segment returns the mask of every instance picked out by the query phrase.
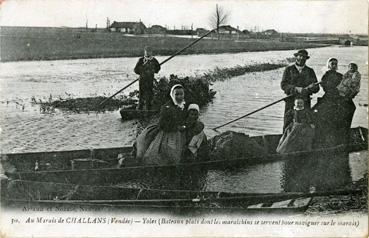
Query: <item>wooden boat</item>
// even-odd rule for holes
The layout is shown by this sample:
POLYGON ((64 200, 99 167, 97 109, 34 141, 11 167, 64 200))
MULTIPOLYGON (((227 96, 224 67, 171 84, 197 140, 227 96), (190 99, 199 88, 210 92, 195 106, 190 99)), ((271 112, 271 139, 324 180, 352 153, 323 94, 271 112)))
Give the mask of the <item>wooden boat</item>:
POLYGON ((85 205, 88 206, 107 206, 136 208, 173 209, 178 209, 182 211, 190 209, 202 210, 206 209, 215 210, 221 209, 239 211, 276 211, 280 210, 287 211, 304 211, 310 203, 311 199, 315 196, 338 195, 351 195, 363 192, 359 190, 338 190, 326 192, 302 193, 297 192, 283 193, 233 193, 202 191, 180 190, 168 190, 127 188, 115 186, 99 186, 68 184, 62 183, 40 182, 21 180, 12 180, 7 184, 2 186, 2 202, 9 206, 13 206, 19 204, 25 204, 75 206, 85 205))
POLYGON ((276 154, 275 150, 281 135, 272 135, 249 137, 249 139, 264 148, 267 152, 266 156, 254 156, 228 159, 224 158, 214 160, 183 163, 173 165, 151 166, 142 166, 138 165, 131 155, 132 148, 128 147, 82 150, 8 154, 1 154, 1 164, 6 175, 11 179, 18 179, 38 181, 43 181, 78 184, 113 184, 132 179, 149 178, 160 177, 159 174, 176 177, 180 174, 188 175, 188 173, 194 174, 200 176, 202 172, 212 169, 223 169, 234 166, 238 167, 252 164, 272 162, 280 160, 290 160, 309 157, 314 157, 347 153, 358 151, 367 150, 368 146, 368 129, 359 127, 351 129, 349 144, 309 151, 304 151, 285 154, 276 154))

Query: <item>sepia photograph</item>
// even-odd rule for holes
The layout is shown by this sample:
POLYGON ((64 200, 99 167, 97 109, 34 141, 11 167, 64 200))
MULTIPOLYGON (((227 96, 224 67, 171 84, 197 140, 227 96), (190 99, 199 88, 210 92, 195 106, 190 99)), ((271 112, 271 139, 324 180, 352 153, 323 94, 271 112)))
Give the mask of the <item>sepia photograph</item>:
POLYGON ((0 237, 368 237, 368 0, 143 0, 0 0, 0 218, 0 237))

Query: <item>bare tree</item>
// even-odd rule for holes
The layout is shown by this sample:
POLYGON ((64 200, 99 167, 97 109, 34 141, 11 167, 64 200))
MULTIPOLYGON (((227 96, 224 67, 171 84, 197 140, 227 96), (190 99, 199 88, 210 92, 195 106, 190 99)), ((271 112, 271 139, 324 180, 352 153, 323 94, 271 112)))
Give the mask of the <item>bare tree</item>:
POLYGON ((219 41, 220 37, 219 30, 219 26, 226 24, 228 22, 230 15, 229 13, 224 10, 224 8, 223 8, 217 4, 216 5, 215 11, 210 17, 210 24, 212 28, 212 29, 216 28, 218 39, 219 41))

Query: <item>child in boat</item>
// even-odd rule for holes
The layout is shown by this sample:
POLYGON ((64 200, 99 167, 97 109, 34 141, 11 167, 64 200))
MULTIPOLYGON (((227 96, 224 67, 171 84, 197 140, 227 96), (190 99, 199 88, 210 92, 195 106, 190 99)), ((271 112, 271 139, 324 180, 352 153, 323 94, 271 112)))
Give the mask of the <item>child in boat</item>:
POLYGON ((314 132, 315 126, 314 126, 311 112, 308 108, 304 108, 304 100, 301 98, 296 98, 294 108, 290 110, 286 113, 286 117, 291 117, 292 121, 287 127, 279 142, 277 149, 276 148, 277 153, 287 153, 301 151, 308 151, 312 149, 312 145, 314 137, 314 132))
POLYGON ((337 89, 338 91, 340 96, 345 98, 350 99, 354 98, 358 93, 360 89, 361 74, 358 71, 358 65, 352 62, 348 65, 348 70, 343 76, 342 80, 338 86, 337 85, 337 89))
POLYGON ((186 120, 186 139, 187 149, 185 158, 188 160, 197 159, 195 158, 207 159, 208 153, 207 139, 205 134, 203 130, 205 125, 199 120, 199 106, 196 104, 190 104, 188 107, 188 112, 186 120))

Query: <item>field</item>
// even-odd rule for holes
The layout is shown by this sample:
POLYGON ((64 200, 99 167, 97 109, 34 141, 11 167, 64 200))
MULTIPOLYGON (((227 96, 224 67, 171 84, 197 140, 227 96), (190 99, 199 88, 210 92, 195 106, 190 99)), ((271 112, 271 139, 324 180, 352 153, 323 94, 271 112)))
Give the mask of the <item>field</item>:
MULTIPOLYGON (((120 33, 107 32, 101 31, 93 32, 78 28, 50 28, 28 27, 1 27, 0 49, 1 61, 42 60, 72 59, 87 58, 124 57, 138 56, 142 55, 144 46, 148 45, 152 47, 156 55, 170 55, 182 48, 194 40, 190 38, 168 37, 127 36, 120 33)), ((251 40, 239 42, 227 40, 223 40, 203 39, 185 52, 185 54, 224 53, 256 51, 286 50, 327 46, 322 44, 298 42, 282 42, 275 40, 251 40)))

